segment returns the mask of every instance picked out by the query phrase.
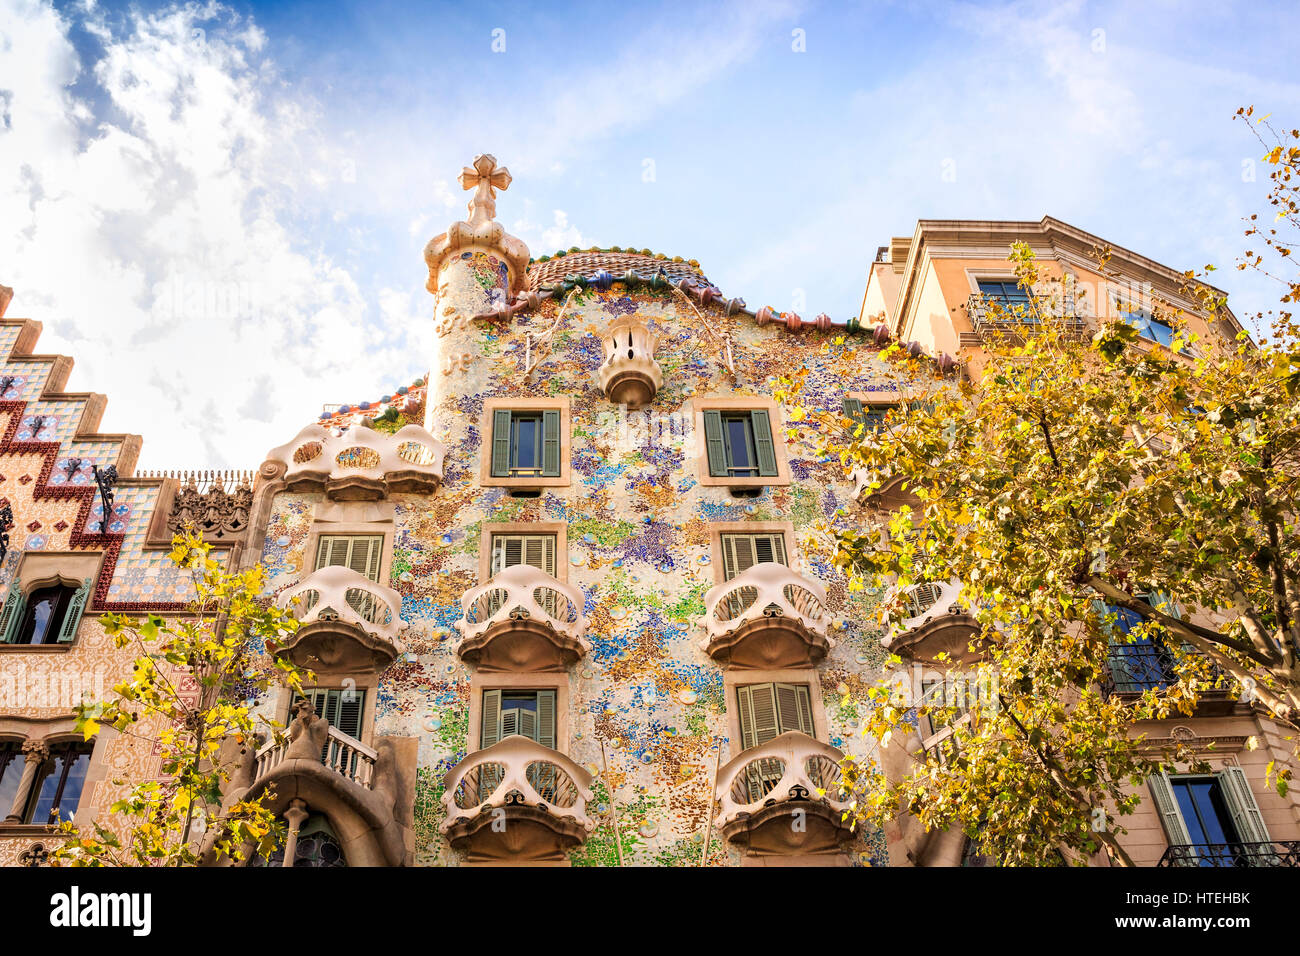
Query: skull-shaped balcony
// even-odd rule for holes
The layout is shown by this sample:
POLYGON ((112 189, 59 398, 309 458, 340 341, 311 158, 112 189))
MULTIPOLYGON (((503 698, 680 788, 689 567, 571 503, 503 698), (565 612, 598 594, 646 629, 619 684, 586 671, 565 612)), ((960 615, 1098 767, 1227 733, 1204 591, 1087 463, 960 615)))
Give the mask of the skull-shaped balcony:
POLYGON ((949 661, 970 662, 978 656, 969 646, 981 633, 981 626, 958 601, 962 589, 957 582, 941 583, 931 582, 913 585, 897 596, 903 606, 903 619, 889 636, 882 640, 882 645, 891 652, 916 660, 934 660, 944 653, 949 661))
POLYGON ((592 648, 587 638, 583 596, 579 590, 530 565, 515 565, 500 572, 486 584, 468 591, 462 598, 463 615, 455 624, 462 636, 456 650, 462 660, 483 670, 521 672, 562 670, 581 659, 592 648))
POLYGON ((719 804, 718 827, 725 838, 756 856, 831 853, 853 838, 853 830, 844 815, 850 803, 840 795, 842 752, 798 731, 791 731, 739 754, 720 769, 716 793, 719 804))
POLYGON ((281 593, 277 602, 283 607, 294 607, 300 626, 284 644, 273 648, 274 655, 286 657, 298 666, 318 670, 349 673, 378 672, 406 650, 398 636, 407 624, 400 616, 401 598, 398 592, 378 584, 347 566, 334 565, 320 568, 305 579, 281 593))
POLYGON ((271 451, 268 460, 284 469, 283 474, 286 489, 292 491, 322 491, 332 500, 381 500, 391 493, 433 493, 442 482, 445 446, 420 426, 408 424, 392 435, 363 426, 355 426, 337 437, 321 425, 309 425, 290 442, 271 451))
POLYGON ((529 863, 562 860, 565 853, 583 842, 596 825, 587 812, 587 802, 592 798, 590 774, 563 754, 523 736, 511 735, 490 747, 468 755, 444 776, 445 791, 442 797, 448 815, 439 828, 453 847, 466 855, 467 861, 529 863))
POLYGON ((800 575, 784 564, 765 562, 754 565, 730 580, 714 586, 705 595, 705 637, 701 643, 702 649, 722 665, 743 669, 775 669, 815 665, 825 658, 834 643, 827 633, 826 593, 820 584, 800 575))
POLYGON ((636 409, 650 403, 663 384, 662 372, 654 357, 658 337, 637 319, 623 319, 612 326, 603 338, 605 358, 599 370, 601 388, 612 403, 636 409))

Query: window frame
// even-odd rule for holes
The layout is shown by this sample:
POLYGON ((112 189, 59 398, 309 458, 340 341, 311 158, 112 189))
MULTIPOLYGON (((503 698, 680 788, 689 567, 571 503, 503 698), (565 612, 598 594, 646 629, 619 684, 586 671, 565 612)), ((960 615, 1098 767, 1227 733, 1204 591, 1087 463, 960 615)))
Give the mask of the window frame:
MULTIPOLYGON (((353 690, 363 695, 360 718, 361 723, 359 740, 367 747, 374 748, 374 718, 378 692, 378 682, 375 675, 350 674, 343 675, 330 671, 322 671, 316 667, 317 682, 310 687, 304 686, 303 691, 307 693, 353 690), (345 685, 344 681, 353 681, 351 685, 345 685)), ((294 716, 292 709, 297 692, 287 689, 280 696, 278 720, 287 728, 294 716)), ((318 712, 318 716, 326 716, 318 712)))
POLYGON ((759 521, 738 521, 734 522, 710 522, 708 527, 710 539, 710 561, 713 566, 715 584, 726 584, 725 569, 724 536, 738 534, 770 535, 782 537, 787 566, 794 570, 799 557, 793 522, 759 521))
POLYGON ((723 670, 724 690, 724 703, 726 710, 729 739, 728 743, 730 756, 734 757, 744 752, 740 717, 739 688, 743 686, 763 684, 803 684, 808 686, 814 740, 824 743, 829 742, 829 727, 821 690, 820 672, 815 668, 806 667, 765 670, 728 667, 723 670))
MULTIPOLYGON (((570 399, 567 394, 541 397, 519 397, 503 396, 485 400, 479 426, 480 440, 480 487, 534 488, 563 487, 571 485, 571 458, 572 428, 570 399), (551 476, 541 474, 497 476, 492 475, 492 458, 495 413, 503 411, 541 414, 546 411, 560 412, 559 429, 559 474, 551 476)), ((545 439, 543 434, 540 438, 543 456, 545 439)))
POLYGON ((570 753, 569 676, 567 671, 528 672, 520 673, 475 671, 471 676, 469 705, 467 752, 472 753, 483 749, 482 742, 483 695, 485 691, 498 690, 505 692, 532 691, 553 691, 555 695, 555 750, 563 754, 570 753))
POLYGON ((321 537, 341 537, 382 536, 377 585, 391 587, 391 569, 395 536, 395 508, 389 502, 343 502, 331 506, 318 504, 316 515, 304 544, 303 558, 304 566, 300 580, 304 580, 317 570, 315 564, 319 551, 321 537))
POLYGON ((770 398, 761 396, 709 395, 694 399, 691 404, 695 426, 697 473, 698 484, 703 487, 759 488, 788 486, 792 483, 786 439, 784 433, 786 422, 779 406, 770 398), (713 475, 710 471, 708 453, 708 441, 705 422, 705 412, 721 412, 724 417, 728 414, 758 411, 767 412, 776 466, 776 475, 713 475))
POLYGON ((512 522, 486 523, 481 524, 479 555, 479 584, 486 584, 492 576, 493 539, 498 536, 524 534, 551 535, 555 536, 555 552, 556 580, 567 584, 569 563, 567 543, 567 525, 562 522, 512 522))
POLYGON ((58 761, 61 752, 76 752, 85 756, 86 764, 77 798, 77 805, 70 810, 73 820, 80 809, 82 800, 92 783, 97 742, 81 740, 75 737, 62 737, 53 739, 45 738, 43 742, 48 746, 49 755, 45 760, 55 762, 49 774, 38 773, 30 778, 24 798, 23 808, 18 825, 46 829, 57 827, 63 818, 63 804, 70 768, 66 761, 58 761), (44 783, 57 772, 60 779, 55 789, 51 810, 58 809, 61 815, 54 820, 38 821, 33 818, 40 800, 44 783))

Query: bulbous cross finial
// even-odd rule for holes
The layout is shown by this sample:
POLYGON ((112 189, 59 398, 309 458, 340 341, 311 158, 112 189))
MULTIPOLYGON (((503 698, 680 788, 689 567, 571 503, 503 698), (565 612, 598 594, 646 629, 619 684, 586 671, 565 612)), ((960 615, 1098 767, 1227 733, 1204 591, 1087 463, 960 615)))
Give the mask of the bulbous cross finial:
POLYGON ((499 167, 495 157, 490 154, 481 154, 475 157, 472 167, 465 167, 457 178, 463 190, 475 189, 475 193, 468 205, 470 226, 493 221, 495 217, 495 189, 508 189, 512 177, 506 167, 499 167))

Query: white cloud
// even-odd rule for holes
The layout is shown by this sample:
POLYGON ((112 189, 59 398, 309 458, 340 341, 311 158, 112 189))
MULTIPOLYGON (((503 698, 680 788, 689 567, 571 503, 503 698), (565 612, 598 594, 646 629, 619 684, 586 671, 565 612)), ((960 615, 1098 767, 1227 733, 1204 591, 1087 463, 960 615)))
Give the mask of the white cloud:
POLYGON ((423 374, 431 353, 407 295, 384 289, 375 315, 350 270, 301 240, 289 224, 314 198, 301 192, 313 169, 333 183, 347 151, 327 146, 314 132, 315 109, 284 96, 271 65, 258 58, 267 41, 262 31, 217 5, 131 13, 110 22, 92 10, 85 25, 103 46, 94 63, 81 63, 68 39, 69 23, 46 5, 27 0, 0 3, 0 85, 9 121, 0 131, 0 258, 16 294, 10 313, 44 321, 41 350, 67 352, 78 362, 70 388, 104 391, 110 398, 103 429, 144 433, 144 467, 252 466, 306 422, 324 400, 353 401, 423 374), (78 120, 92 117, 88 135, 78 120))

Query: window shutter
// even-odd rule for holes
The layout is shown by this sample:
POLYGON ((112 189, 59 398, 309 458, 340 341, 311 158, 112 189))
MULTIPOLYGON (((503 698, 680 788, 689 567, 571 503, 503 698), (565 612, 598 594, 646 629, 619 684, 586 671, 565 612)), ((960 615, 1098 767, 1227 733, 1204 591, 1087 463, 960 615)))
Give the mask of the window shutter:
POLYGON ((91 578, 86 578, 81 586, 71 597, 61 625, 57 641, 62 644, 70 643, 75 640, 79 623, 91 590, 91 578))
POLYGON ((359 536, 351 539, 350 543, 351 547, 348 562, 348 566, 353 570, 372 581, 378 581, 380 548, 382 537, 370 536, 359 536))
POLYGON ((480 743, 480 749, 485 749, 497 743, 501 738, 501 690, 489 690, 483 692, 480 743))
POLYGON ((860 399, 852 398, 844 398, 842 409, 844 415, 857 423, 864 423, 864 416, 863 403, 860 399))
POLYGON ((538 739, 537 714, 531 711, 521 709, 515 712, 517 719, 516 733, 535 741, 538 739))
POLYGON ((809 690, 807 685, 775 684, 775 694, 778 707, 779 729, 781 733, 796 731, 813 736, 809 690))
POLYGON ((1148 778, 1148 785, 1166 833, 1170 846, 1191 845, 1191 838, 1180 813, 1168 774, 1154 774, 1148 778))
POLYGON ((712 409, 703 411, 709 475, 723 477, 728 476, 726 448, 720 410, 712 409))
POLYGON ((521 732, 520 725, 520 710, 516 708, 503 709, 500 713, 499 733, 502 739, 512 735, 516 735, 521 732))
POLYGON ((332 724, 340 731, 358 740, 361 739, 364 698, 364 691, 354 690, 350 693, 340 691, 337 707, 337 719, 332 724))
POLYGON ((535 739, 543 746, 552 749, 556 749, 556 692, 552 690, 537 691, 537 734, 535 739))
POLYGON ((0 611, 0 643, 12 643, 16 641, 24 617, 25 599, 20 582, 15 581, 11 586, 0 611))
POLYGON ((330 556, 332 537, 323 535, 318 540, 318 549, 316 559, 315 570, 331 565, 330 556))
POLYGON ((755 409, 750 412, 758 467, 759 476, 776 476, 778 472, 777 462, 769 413, 763 409, 755 409))
POLYGON ((742 749, 750 749, 761 745, 779 735, 776 703, 773 684, 760 684, 739 687, 739 695, 742 738, 742 749))
POLYGON ((561 472, 561 413, 559 409, 548 409, 543 411, 543 477, 559 477, 561 472))
POLYGON ((1259 807, 1244 771, 1238 767, 1228 767, 1218 775, 1227 807, 1235 825, 1239 839, 1244 843, 1270 842, 1270 838, 1259 807))
POLYGON ((511 419, 512 413, 509 409, 498 409, 493 412, 491 473, 492 477, 509 477, 511 463, 510 446, 511 419))

